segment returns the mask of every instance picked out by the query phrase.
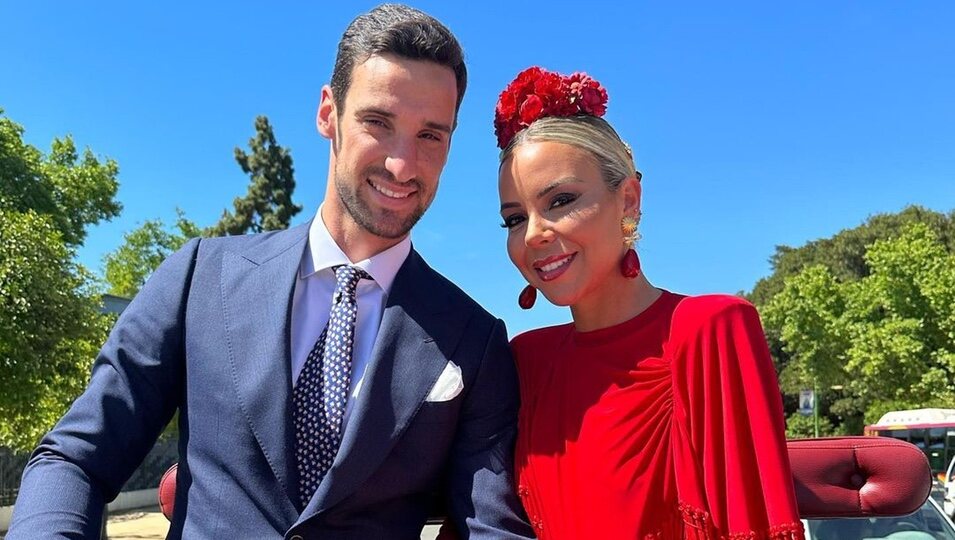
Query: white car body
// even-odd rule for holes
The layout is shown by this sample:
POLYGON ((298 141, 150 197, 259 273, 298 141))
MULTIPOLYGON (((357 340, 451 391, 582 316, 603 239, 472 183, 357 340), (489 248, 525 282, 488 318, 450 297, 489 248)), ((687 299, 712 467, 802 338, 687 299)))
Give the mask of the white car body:
POLYGON ((944 513, 952 519, 955 520, 955 458, 954 456, 949 465, 944 478, 945 479, 944 484, 945 492, 943 506, 944 513))
POLYGON ((839 518, 802 520, 806 534, 806 540, 955 540, 955 526, 949 518, 942 515, 942 508, 930 497, 916 512, 907 516, 871 518, 839 518))

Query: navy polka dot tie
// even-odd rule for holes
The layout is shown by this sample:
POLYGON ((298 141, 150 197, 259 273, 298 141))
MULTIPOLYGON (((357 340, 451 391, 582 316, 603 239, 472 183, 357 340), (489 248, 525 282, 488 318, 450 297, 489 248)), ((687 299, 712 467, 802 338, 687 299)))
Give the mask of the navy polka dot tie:
POLYGON ((295 445, 299 480, 300 506, 305 507, 332 464, 342 439, 342 420, 347 402, 350 384, 353 341, 357 311, 356 289, 359 279, 372 279, 367 273, 358 267, 341 265, 335 268, 336 288, 333 298, 329 321, 306 360, 293 391, 293 415, 296 437, 295 445))

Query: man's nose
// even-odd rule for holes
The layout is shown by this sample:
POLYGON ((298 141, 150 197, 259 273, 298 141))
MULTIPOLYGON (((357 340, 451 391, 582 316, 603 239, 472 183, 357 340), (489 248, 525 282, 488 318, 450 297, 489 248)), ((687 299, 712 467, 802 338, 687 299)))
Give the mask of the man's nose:
POLYGON ((413 138, 410 140, 400 140, 395 142, 385 161, 385 167, 394 177, 396 181, 403 183, 409 181, 417 176, 417 141, 413 138))

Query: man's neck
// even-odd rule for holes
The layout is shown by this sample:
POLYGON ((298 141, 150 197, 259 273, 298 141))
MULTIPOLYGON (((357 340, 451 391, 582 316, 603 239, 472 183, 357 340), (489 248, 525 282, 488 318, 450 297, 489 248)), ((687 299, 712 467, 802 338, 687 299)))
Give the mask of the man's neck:
POLYGON ((373 234, 363 228, 344 212, 336 212, 330 209, 327 203, 322 206, 318 217, 322 220, 331 237, 350 261, 355 262, 362 261, 380 253, 400 243, 407 235, 395 239, 381 237, 373 234))

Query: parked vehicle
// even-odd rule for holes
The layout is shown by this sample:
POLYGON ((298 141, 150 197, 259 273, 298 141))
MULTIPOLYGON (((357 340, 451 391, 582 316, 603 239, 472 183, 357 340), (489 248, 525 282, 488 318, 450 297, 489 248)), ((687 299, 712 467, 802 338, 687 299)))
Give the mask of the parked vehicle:
POLYGON ((864 426, 864 435, 889 437, 909 442, 922 450, 928 459, 933 473, 943 483, 946 467, 955 456, 955 409, 927 408, 921 409, 891 411, 882 416, 876 424, 864 426))
MULTIPOLYGON (((788 440, 787 446, 793 477, 797 505, 808 540, 955 540, 955 526, 942 512, 940 505, 929 497, 933 480, 928 461, 923 452, 909 443, 887 438, 863 437, 833 437, 827 438, 788 440)), ((175 507, 178 471, 178 465, 173 465, 163 477, 158 490, 160 508, 167 519, 172 519, 175 507)), ((443 509, 436 507, 431 515, 432 523, 442 523, 445 515, 443 509)), ((451 539, 455 537, 443 527, 439 538, 451 539)))
POLYGON ((955 527, 949 519, 943 515, 942 510, 936 502, 929 498, 918 511, 909 515, 897 517, 813 519, 804 520, 804 526, 807 533, 806 540, 874 540, 878 539, 895 540, 955 540, 955 527))
POLYGON ((955 457, 953 457, 946 471, 944 481, 944 497, 943 508, 946 515, 955 521, 955 457))

